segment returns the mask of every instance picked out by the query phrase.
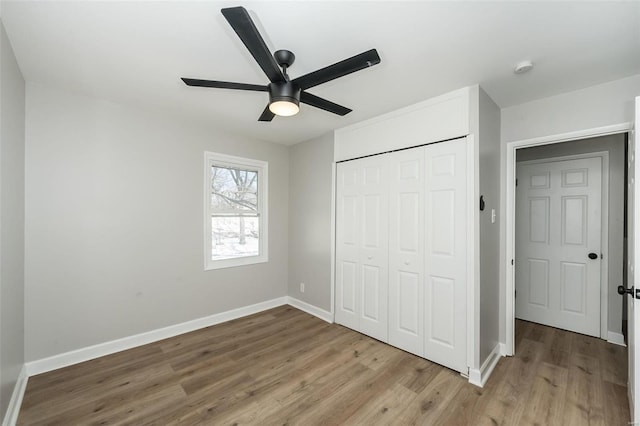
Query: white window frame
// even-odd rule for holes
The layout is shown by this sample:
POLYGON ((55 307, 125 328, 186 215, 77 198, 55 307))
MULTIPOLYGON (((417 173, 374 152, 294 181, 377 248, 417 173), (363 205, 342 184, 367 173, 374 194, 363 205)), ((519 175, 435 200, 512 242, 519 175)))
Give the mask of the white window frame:
POLYGON ((268 162, 212 152, 205 152, 204 159, 204 251, 205 271, 267 262, 268 258, 268 162), (211 219, 213 212, 211 208, 211 166, 236 168, 258 172, 258 198, 259 238, 259 254, 255 256, 247 256, 228 259, 211 260, 212 246, 212 238, 211 219))

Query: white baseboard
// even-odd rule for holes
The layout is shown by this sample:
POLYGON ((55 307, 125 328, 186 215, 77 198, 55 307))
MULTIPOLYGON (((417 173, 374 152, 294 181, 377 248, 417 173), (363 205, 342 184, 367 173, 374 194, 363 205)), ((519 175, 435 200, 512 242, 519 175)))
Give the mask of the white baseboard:
POLYGON ((135 335, 87 347, 46 358, 26 363, 26 372, 28 377, 111 354, 182 334, 270 309, 289 303, 286 296, 235 309, 205 317, 166 327, 135 335))
POLYGON ((1 426, 13 426, 16 424, 24 394, 26 389, 28 378, 26 365, 23 366, 19 374, 6 412, 1 426))
POLYGON ((500 349, 500 355, 503 357, 507 356, 511 356, 514 354, 508 353, 506 343, 499 343, 500 349))
POLYGON ((330 312, 317 307, 308 303, 287 295, 286 299, 288 304, 307 313, 317 317, 329 323, 333 323, 333 314, 330 312))
POLYGON ((479 370, 477 369, 469 369, 469 382, 474 385, 481 387, 484 387, 488 379, 498 362, 501 357, 502 348, 500 343, 498 343, 487 358, 483 363, 479 370))
POLYGON ((615 332, 609 331, 607 333, 607 342, 610 343, 626 347, 626 345, 624 341, 624 334, 615 332))

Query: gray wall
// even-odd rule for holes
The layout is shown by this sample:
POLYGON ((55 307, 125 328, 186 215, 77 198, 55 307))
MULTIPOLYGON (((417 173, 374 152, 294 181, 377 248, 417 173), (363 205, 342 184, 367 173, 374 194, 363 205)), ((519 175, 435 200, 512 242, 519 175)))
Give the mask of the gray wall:
MULTIPOLYGON (((501 138, 503 146, 501 172, 502 213, 506 212, 506 145, 511 142, 581 131, 633 121, 634 98, 640 94, 640 74, 587 88, 501 109, 501 138)), ((506 342, 505 323, 501 321, 501 341, 506 342)), ((500 269, 506 269, 506 253, 502 258, 500 269)), ((500 310, 504 313, 505 297, 500 298, 500 310)), ((500 240, 505 241, 507 233, 504 229, 500 240)), ((505 280, 501 279, 501 292, 504 292, 505 280)))
POLYGON ((3 26, 0 20, 0 419, 4 416, 18 376, 24 362, 24 186, 25 142, 25 84, 3 26))
POLYGON ((234 309, 286 295, 288 274, 288 213, 289 155, 287 146, 245 139, 168 116, 141 111, 134 108, 29 83, 27 87, 26 132, 26 253, 25 276, 26 359, 30 361, 234 309), (269 262, 250 266, 204 271, 203 238, 203 151, 212 151, 269 161, 269 262))
POLYGON ((496 303, 500 296, 500 272, 499 268, 500 244, 500 163, 500 109, 486 93, 479 87, 479 130, 478 134, 480 194, 484 196, 485 204, 485 210, 480 212, 480 255, 480 333, 479 366, 483 363, 499 342, 500 318, 496 303), (496 223, 491 223, 491 209, 496 211, 496 223))
POLYGON ((517 150, 517 161, 523 161, 570 155, 604 151, 609 153, 609 204, 608 213, 609 235, 608 240, 609 252, 605 254, 608 263, 608 330, 617 333, 622 333, 622 298, 617 293, 617 286, 621 284, 623 279, 624 219, 624 192, 625 188, 624 177, 625 166, 624 153, 624 134, 613 135, 523 149, 517 150))
POLYGON ((331 232, 332 174, 334 147, 333 132, 315 139, 294 145, 290 147, 290 171, 289 188, 290 192, 289 209, 289 295, 327 311, 331 311, 331 232), (305 282, 305 293, 300 292, 300 282, 305 282))

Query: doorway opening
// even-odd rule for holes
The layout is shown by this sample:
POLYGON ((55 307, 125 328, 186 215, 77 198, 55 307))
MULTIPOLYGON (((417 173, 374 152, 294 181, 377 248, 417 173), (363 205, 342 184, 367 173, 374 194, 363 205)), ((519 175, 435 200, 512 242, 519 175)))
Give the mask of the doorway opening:
MULTIPOLYGON (((518 315, 516 297, 526 296, 517 293, 516 274, 517 257, 516 228, 518 221, 516 214, 516 175, 519 163, 532 163, 548 161, 557 163, 590 156, 610 159, 609 172, 602 175, 610 178, 602 189, 602 196, 612 200, 605 200, 608 207, 602 210, 610 232, 599 241, 600 247, 590 247, 591 251, 584 253, 600 258, 596 260, 602 267, 597 272, 601 279, 596 288, 600 289, 596 306, 598 323, 597 333, 590 333, 613 343, 624 345, 622 326, 623 313, 623 299, 617 293, 617 286, 623 282, 626 242, 625 235, 626 154, 627 134, 630 129, 629 123, 591 130, 509 143, 507 149, 506 233, 507 237, 506 252, 508 260, 506 282, 506 336, 505 355, 512 355, 515 351, 515 320, 518 315)), ((559 274, 565 274, 565 280, 572 284, 564 288, 564 306, 575 309, 584 306, 584 300, 570 298, 583 286, 574 282, 588 269, 579 267, 581 262, 567 261, 559 274)), ((568 167, 563 177, 562 170, 557 170, 558 179, 564 178, 566 184, 579 183, 578 176, 584 176, 584 167, 568 167)), ((560 203, 565 203, 558 211, 562 214, 572 208, 577 211, 586 199, 578 200, 574 197, 559 195, 560 203)), ((546 274, 543 262, 538 262, 538 273, 546 274)), ((539 221, 532 225, 542 230, 546 224, 539 221)), ((538 202, 536 207, 545 212, 545 202, 538 202)), ((540 301, 549 295, 539 293, 534 295, 540 301)), ((579 234, 563 235, 570 240, 579 234)), ((544 185, 541 179, 537 179, 537 184, 544 185)), ((576 221, 570 221, 569 225, 576 225, 576 221)), ((573 226, 572 230, 577 232, 578 226, 573 226)), ((561 324, 560 328, 571 329, 561 324)))

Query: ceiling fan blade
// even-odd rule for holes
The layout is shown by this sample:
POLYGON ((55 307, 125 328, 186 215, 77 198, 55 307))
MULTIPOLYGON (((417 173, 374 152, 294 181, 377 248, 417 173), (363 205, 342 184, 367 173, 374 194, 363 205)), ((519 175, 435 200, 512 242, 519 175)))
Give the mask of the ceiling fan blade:
POLYGON ((338 115, 343 116, 351 112, 352 110, 343 106, 337 104, 327 100, 303 91, 300 96, 300 101, 304 103, 315 107, 321 109, 331 112, 338 115))
POLYGON ((224 8, 220 10, 236 33, 267 76, 271 82, 281 82, 285 80, 283 75, 279 67, 247 11, 244 7, 240 7, 224 8))
POLYGON ((231 89, 243 90, 256 91, 268 91, 268 87, 266 86, 250 84, 229 82, 219 81, 205 80, 185 78, 181 78, 184 83, 189 86, 200 87, 216 88, 231 89))
POLYGON ((269 109, 269 105, 267 105, 265 109, 261 115, 258 120, 259 121, 269 122, 272 121, 275 116, 275 114, 269 109))
POLYGON ((313 87, 331 80, 336 79, 349 74, 380 63, 380 58, 375 48, 370 50, 305 75, 292 80, 303 90, 313 87))

